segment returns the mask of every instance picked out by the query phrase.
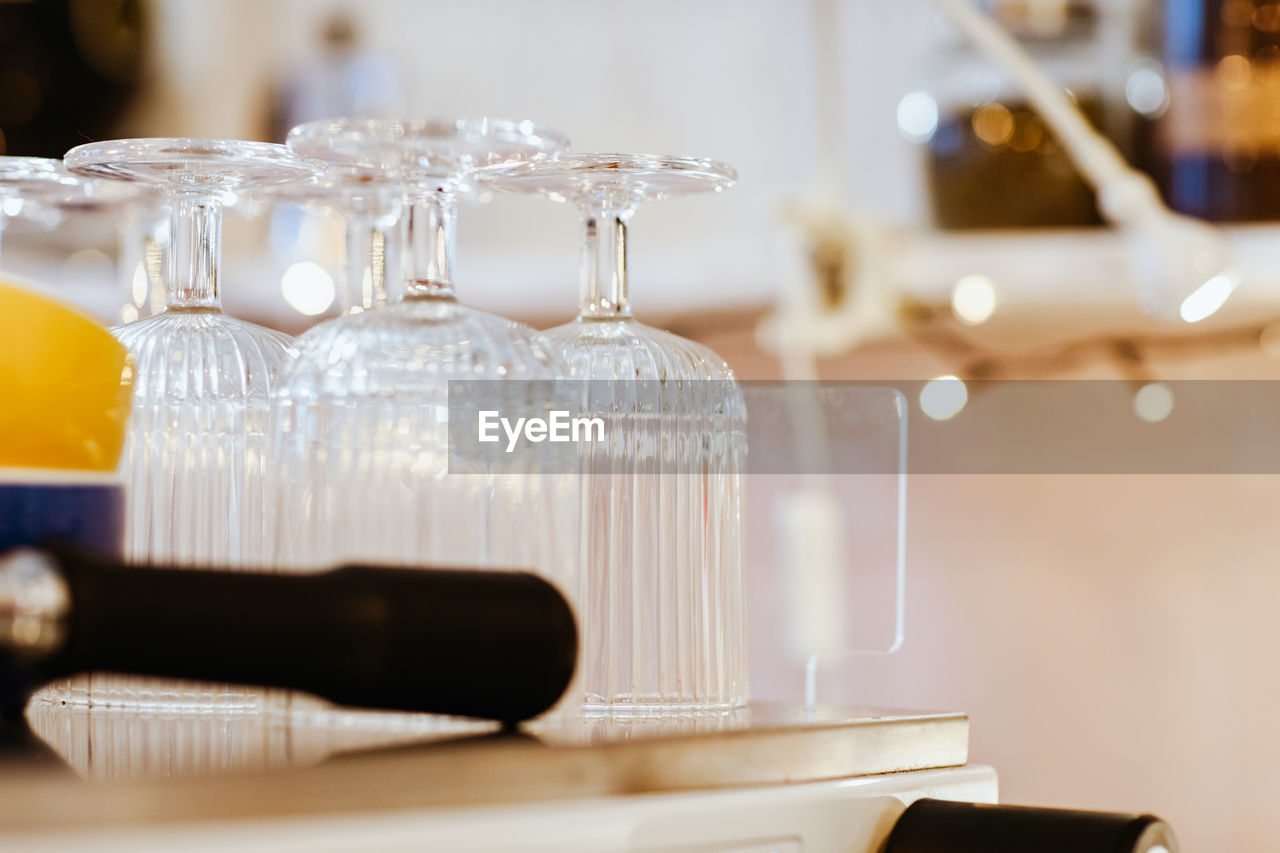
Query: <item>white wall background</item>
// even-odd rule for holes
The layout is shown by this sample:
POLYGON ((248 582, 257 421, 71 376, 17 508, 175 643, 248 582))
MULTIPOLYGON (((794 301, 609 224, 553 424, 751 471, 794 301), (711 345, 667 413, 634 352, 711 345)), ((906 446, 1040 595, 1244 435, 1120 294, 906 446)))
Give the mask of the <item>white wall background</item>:
MULTIPOLYGON (((636 2, 481 0, 468 3, 398 0, 340 3, 309 0, 154 0, 157 28, 154 88, 136 120, 138 130, 152 135, 252 136, 260 134, 269 86, 316 54, 321 24, 339 8, 358 16, 362 43, 393 61, 404 73, 409 115, 491 114, 530 117, 565 130, 577 150, 687 154, 722 159, 738 168, 741 183, 727 195, 685 197, 641 208, 632 230, 633 289, 638 311, 749 304, 768 302, 790 275, 783 204, 815 192, 819 115, 814 4, 789 0, 640 0, 636 2)), ((889 3, 849 0, 835 4, 842 66, 840 109, 848 167, 842 194, 850 206, 889 221, 915 221, 922 217, 916 150, 897 133, 894 109, 906 86, 919 84, 913 53, 920 47, 919 0, 889 3)), ((573 209, 533 198, 502 197, 484 208, 463 211, 458 280, 464 300, 495 310, 545 316, 571 313, 577 294, 577 220, 573 209)), ((228 233, 232 250, 253 240, 233 229, 228 233)), ((228 277, 228 294, 235 300, 236 279, 228 277)))

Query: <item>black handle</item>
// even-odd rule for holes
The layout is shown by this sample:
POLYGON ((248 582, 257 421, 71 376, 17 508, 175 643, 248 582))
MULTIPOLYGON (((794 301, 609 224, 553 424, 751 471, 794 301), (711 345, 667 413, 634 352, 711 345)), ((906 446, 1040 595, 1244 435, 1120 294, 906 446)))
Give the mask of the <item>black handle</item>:
POLYGON ((1155 816, 984 804, 921 799, 908 806, 895 824, 883 853, 1179 853, 1171 827, 1155 816))
POLYGON ((65 643, 41 669, 48 676, 98 670, 301 689, 345 705, 472 716, 514 722, 536 716, 557 702, 571 680, 576 659, 577 631, 569 605, 553 585, 534 575, 518 572, 349 566, 318 574, 294 575, 130 567, 80 554, 58 552, 55 556, 72 594, 65 643))

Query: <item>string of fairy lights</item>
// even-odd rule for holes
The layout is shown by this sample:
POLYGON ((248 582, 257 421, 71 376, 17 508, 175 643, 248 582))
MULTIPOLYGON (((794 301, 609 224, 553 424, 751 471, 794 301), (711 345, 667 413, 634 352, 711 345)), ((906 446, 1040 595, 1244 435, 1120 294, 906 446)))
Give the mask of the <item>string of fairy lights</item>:
POLYGON ((1159 379, 1154 366, 1233 353, 1259 351, 1280 359, 1280 318, 1199 329, 1188 322, 1166 331, 1121 330, 1090 334, 1022 350, 996 349, 984 343, 979 329, 997 313, 997 284, 980 272, 958 276, 946 301, 926 300, 902 293, 871 254, 884 250, 881 241, 860 238, 857 222, 812 216, 801 219, 813 298, 810 308, 796 313, 788 323, 784 311, 772 316, 779 324, 771 326, 762 339, 771 347, 785 352, 784 340, 812 352, 817 316, 826 316, 823 351, 832 352, 830 329, 846 349, 854 349, 882 335, 903 336, 943 359, 952 370, 923 384, 918 401, 922 413, 936 420, 945 420, 960 414, 972 394, 988 387, 990 381, 1064 378, 1102 363, 1133 387, 1133 415, 1152 424, 1170 417, 1175 403, 1173 387, 1159 379))
POLYGON ((1150 364, 1258 349, 1280 355, 1280 320, 1248 323, 1189 332, 1183 331, 1162 333, 1111 332, 1070 339, 1042 347, 1010 352, 992 350, 965 332, 964 327, 982 325, 995 313, 994 287, 983 276, 963 276, 953 287, 950 304, 936 304, 905 297, 899 300, 898 320, 906 336, 955 365, 954 373, 935 378, 922 389, 920 406, 928 416, 943 420, 957 415, 970 396, 965 382, 1002 379, 1053 378, 1101 363, 1109 364, 1134 387, 1134 415, 1147 422, 1160 422, 1171 414, 1174 402, 1172 389, 1155 376, 1150 364))

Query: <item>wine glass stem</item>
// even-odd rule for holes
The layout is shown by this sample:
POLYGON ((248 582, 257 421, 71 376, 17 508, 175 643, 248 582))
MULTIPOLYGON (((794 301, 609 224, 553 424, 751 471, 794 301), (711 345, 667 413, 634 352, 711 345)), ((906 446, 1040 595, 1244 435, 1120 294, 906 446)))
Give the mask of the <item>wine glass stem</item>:
POLYGON ((618 209, 589 207, 584 209, 584 229, 581 256, 581 287, 580 316, 593 319, 627 318, 631 316, 627 278, 627 221, 629 213, 618 209))
POLYGON ((354 216, 348 219, 346 227, 346 283, 340 298, 339 308, 344 314, 385 306, 389 301, 386 282, 387 256, 389 244, 393 242, 388 235, 388 229, 381 227, 373 220, 360 216, 354 216))
POLYGON ((452 298, 454 294, 452 276, 453 260, 456 243, 456 226, 457 204, 455 195, 449 190, 437 190, 413 199, 408 208, 409 273, 405 282, 405 298, 452 298))
POLYGON ((382 307, 391 301, 387 285, 387 276, 388 255, 394 242, 389 228, 376 225, 371 225, 368 235, 369 243, 369 267, 372 307, 382 307))
POLYGON ((167 304, 169 308, 218 310, 221 304, 218 283, 221 246, 222 207, 219 200, 205 192, 174 192, 170 202, 170 220, 171 230, 168 267, 167 304))
MULTIPOLYGON (((117 273, 120 293, 125 311, 133 308, 132 318, 137 319, 138 313, 145 305, 147 294, 145 287, 145 237, 142 231, 139 214, 132 204, 124 204, 116 223, 117 235, 117 273), (141 268, 143 276, 143 286, 139 286, 135 280, 141 268)), ((120 320, 127 322, 131 319, 128 314, 122 314, 120 320)))
POLYGON ((150 296, 150 314, 158 314, 164 309, 166 297, 164 279, 170 243, 170 229, 167 217, 152 218, 145 231, 143 256, 150 296))
POLYGON ((346 222, 346 281, 340 297, 340 310, 344 313, 352 313, 354 309, 364 310, 374 307, 373 288, 373 243, 376 233, 369 222, 359 216, 351 216, 346 222))

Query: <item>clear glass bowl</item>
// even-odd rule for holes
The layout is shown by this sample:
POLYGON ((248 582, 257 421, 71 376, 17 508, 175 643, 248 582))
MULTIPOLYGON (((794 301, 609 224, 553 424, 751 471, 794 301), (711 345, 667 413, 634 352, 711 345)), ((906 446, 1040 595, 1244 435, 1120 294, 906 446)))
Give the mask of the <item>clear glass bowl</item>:
MULTIPOLYGON (((314 567, 339 562, 368 560, 413 565, 533 568, 566 584, 574 552, 571 506, 548 491, 551 478, 511 472, 495 476, 449 473, 448 388, 449 379, 554 379, 563 367, 552 345, 529 328, 448 300, 406 298, 402 303, 325 322, 297 339, 298 358, 289 368, 278 399, 277 459, 283 472, 277 509, 280 564, 292 567, 314 567)), ((537 401, 511 398, 509 406, 527 408, 537 401)), ((512 382, 513 395, 530 387, 512 382)))
MULTIPOLYGON (((301 335, 278 397, 275 457, 284 472, 278 497, 278 564, 287 567, 311 567, 350 560, 373 560, 398 564, 533 569, 572 590, 576 568, 576 481, 571 475, 449 473, 448 384, 450 379, 552 380, 565 369, 555 347, 530 327, 461 305, 453 295, 452 270, 457 199, 479 171, 549 157, 567 144, 558 133, 524 122, 489 119, 323 122, 294 128, 288 142, 301 155, 346 167, 374 170, 403 187, 408 225, 408 261, 403 300, 380 309, 332 319, 301 335)), ((530 385, 516 382, 509 385, 513 397, 527 396, 530 385)))
POLYGON ((553 162, 524 165, 494 177, 493 186, 511 192, 534 192, 580 205, 584 219, 580 313, 576 320, 545 332, 567 361, 567 377, 583 381, 587 410, 607 416, 614 428, 606 443, 585 445, 581 455, 581 608, 582 685, 586 710, 635 711, 735 708, 748 699, 742 539, 742 477, 746 451, 746 407, 729 365, 705 346, 641 324, 631 315, 626 264, 628 219, 640 201, 730 187, 737 177, 730 167, 708 160, 659 156, 574 154, 553 162))

